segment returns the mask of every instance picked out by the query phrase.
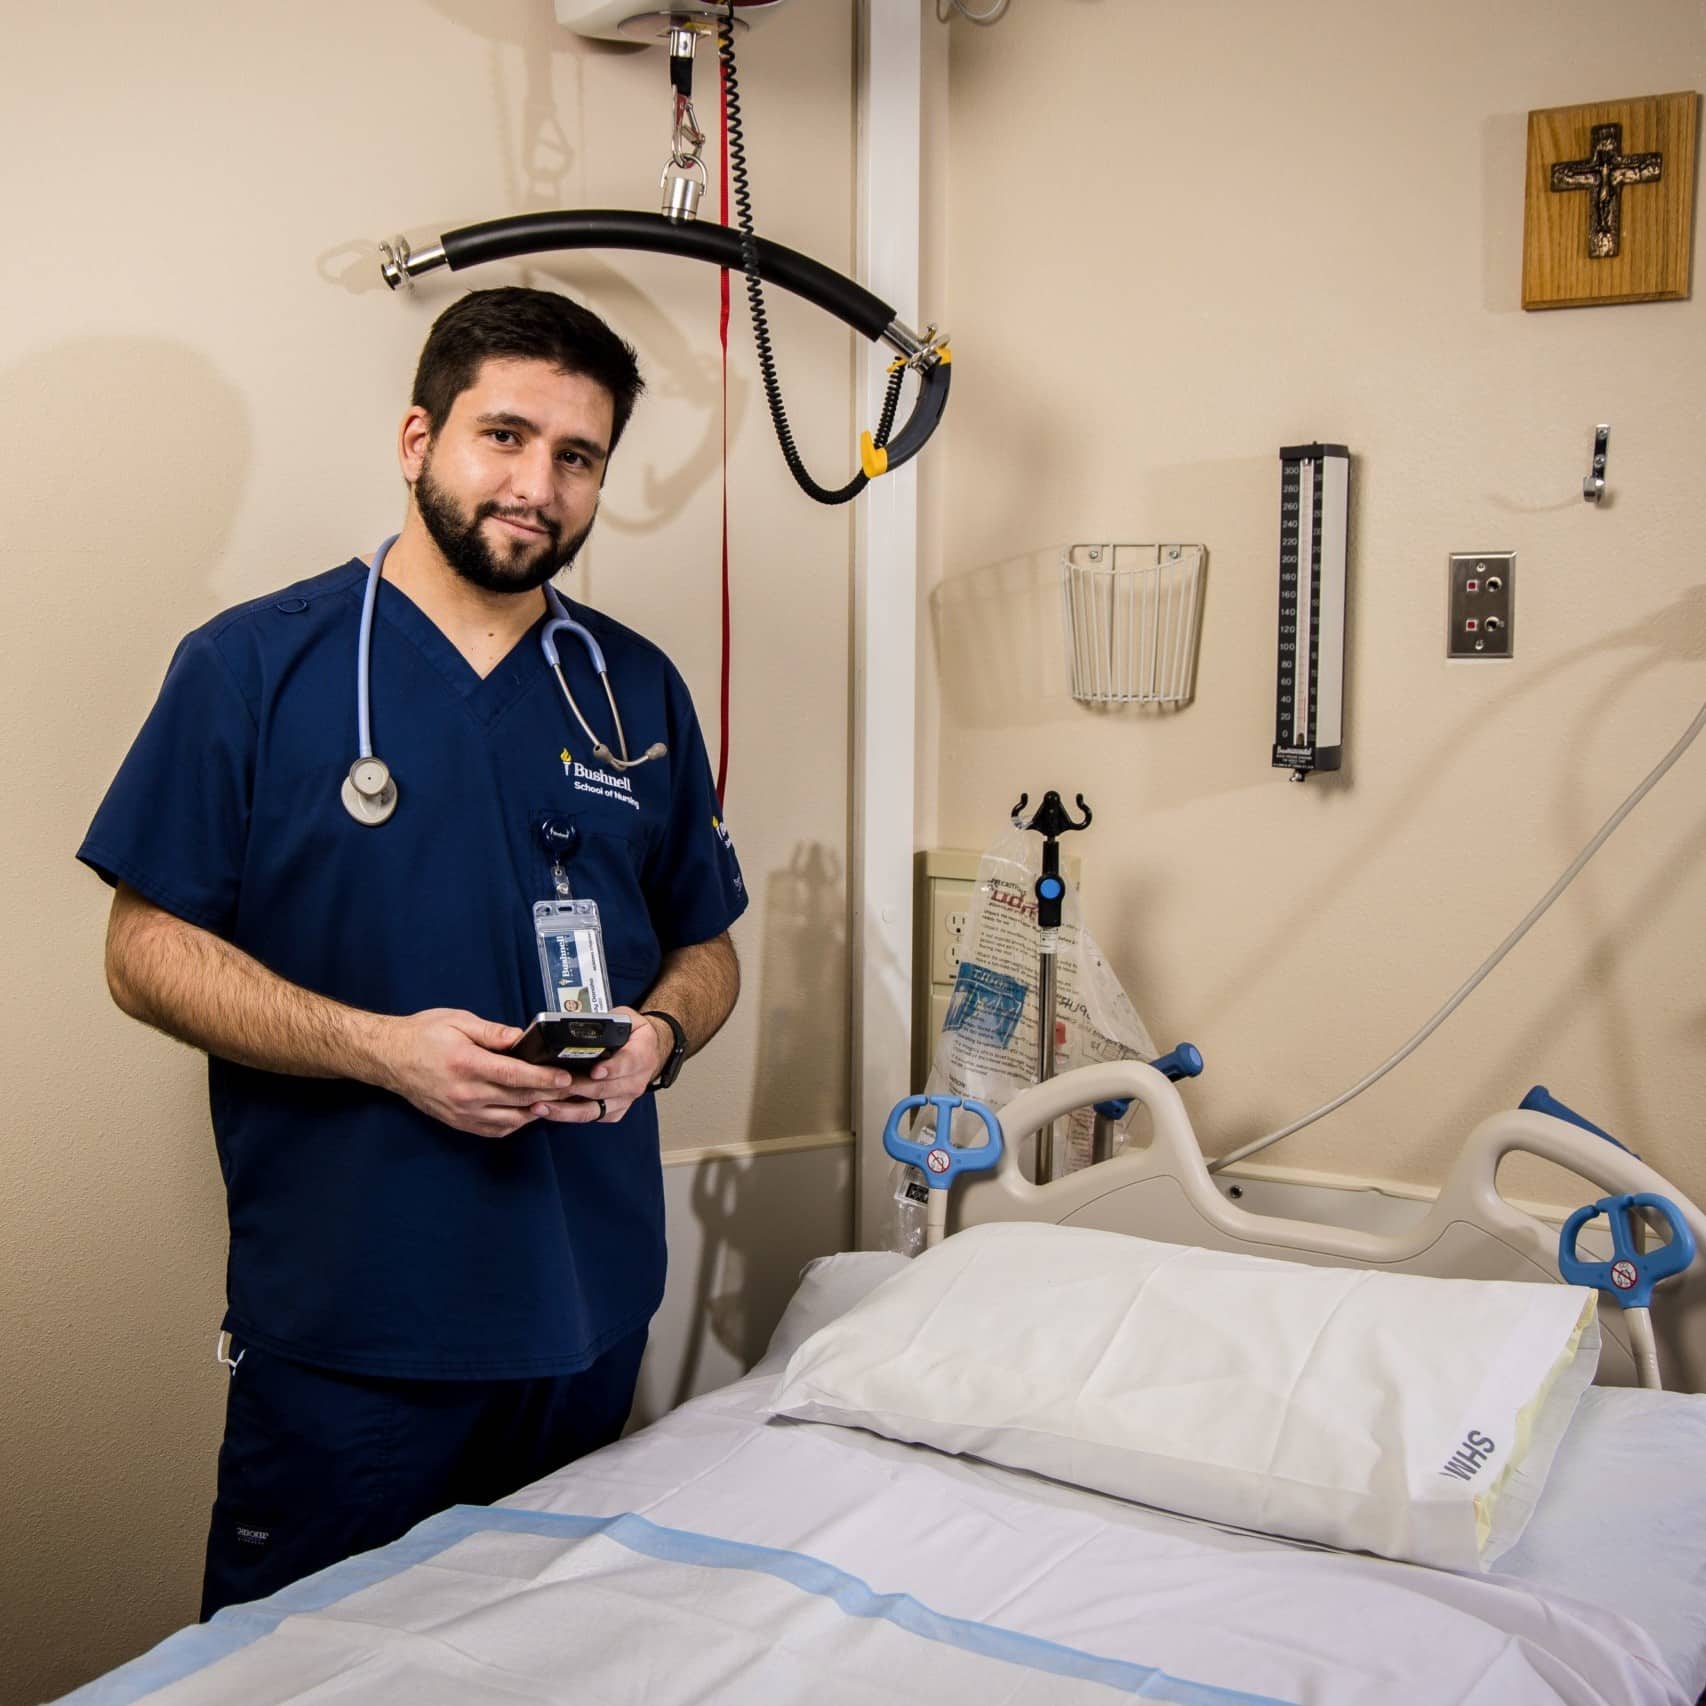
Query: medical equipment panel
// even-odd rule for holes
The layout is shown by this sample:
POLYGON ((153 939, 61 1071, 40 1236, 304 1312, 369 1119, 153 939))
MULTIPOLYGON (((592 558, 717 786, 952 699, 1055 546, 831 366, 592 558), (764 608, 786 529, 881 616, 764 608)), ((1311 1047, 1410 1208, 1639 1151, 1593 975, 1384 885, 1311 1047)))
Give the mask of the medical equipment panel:
POLYGON ((1509 658, 1514 650, 1514 552, 1487 552, 1479 553, 1453 553, 1449 559, 1447 656, 1453 658, 1509 658))

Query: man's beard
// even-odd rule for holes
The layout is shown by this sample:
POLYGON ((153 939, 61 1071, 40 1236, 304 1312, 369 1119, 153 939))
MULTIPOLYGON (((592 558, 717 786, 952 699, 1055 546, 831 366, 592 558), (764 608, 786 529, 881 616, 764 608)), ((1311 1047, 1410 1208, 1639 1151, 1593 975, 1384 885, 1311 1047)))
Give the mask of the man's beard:
POLYGON ((533 511, 487 502, 465 516, 450 495, 432 479, 430 455, 423 463, 414 487, 415 502, 430 536, 455 573, 484 591, 515 595, 537 589, 572 562, 591 530, 593 521, 565 542, 558 527, 533 511), (493 550, 481 529, 485 518, 508 516, 545 530, 539 545, 530 547, 519 539, 503 557, 493 550))

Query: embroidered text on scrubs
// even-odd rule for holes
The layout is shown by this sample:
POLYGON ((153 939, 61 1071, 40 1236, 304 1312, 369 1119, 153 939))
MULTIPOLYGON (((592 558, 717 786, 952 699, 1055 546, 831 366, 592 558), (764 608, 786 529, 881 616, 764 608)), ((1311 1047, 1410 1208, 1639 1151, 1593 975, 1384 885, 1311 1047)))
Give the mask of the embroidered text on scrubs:
POLYGON ((588 768, 576 760, 571 760, 574 787, 580 791, 620 800, 637 811, 640 803, 633 797, 631 780, 602 770, 588 768))

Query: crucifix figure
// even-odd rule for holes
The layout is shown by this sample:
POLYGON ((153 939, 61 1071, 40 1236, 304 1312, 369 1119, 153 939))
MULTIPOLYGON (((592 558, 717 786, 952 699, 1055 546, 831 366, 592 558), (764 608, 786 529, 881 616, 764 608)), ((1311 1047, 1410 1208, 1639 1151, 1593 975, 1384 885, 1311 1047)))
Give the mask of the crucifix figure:
POLYGON ((1621 188, 1626 185, 1655 182, 1661 178, 1663 154, 1655 152, 1626 155, 1621 154, 1621 124, 1611 123, 1592 126, 1592 152, 1590 158, 1552 164, 1550 186, 1554 192, 1582 189, 1591 192, 1588 245, 1590 259, 1615 257, 1619 252, 1621 188))

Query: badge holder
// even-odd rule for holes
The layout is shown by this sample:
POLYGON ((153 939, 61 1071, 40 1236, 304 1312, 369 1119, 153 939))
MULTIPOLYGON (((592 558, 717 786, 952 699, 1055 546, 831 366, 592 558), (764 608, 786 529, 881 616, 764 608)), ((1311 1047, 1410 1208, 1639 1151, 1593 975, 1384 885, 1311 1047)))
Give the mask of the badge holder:
POLYGON ((549 860, 555 899, 534 903, 533 924, 544 997, 542 1011, 547 1013, 601 1015, 610 1013, 611 997, 600 912, 595 900, 574 898, 567 866, 580 841, 577 827, 544 818, 536 827, 549 860))
POLYGON ((544 995, 544 1012, 601 1015, 611 1011, 611 996, 599 909, 595 900, 559 899, 537 902, 533 908, 533 923, 544 995))

